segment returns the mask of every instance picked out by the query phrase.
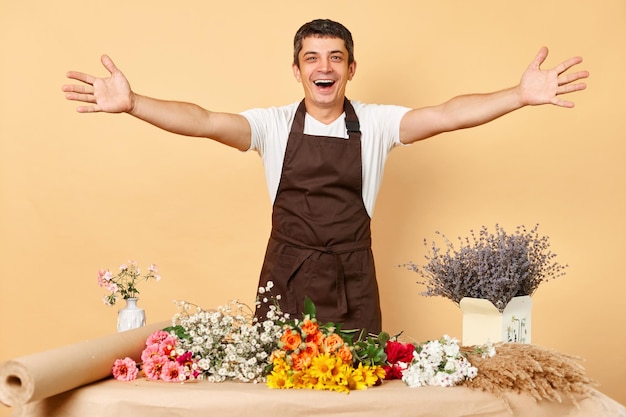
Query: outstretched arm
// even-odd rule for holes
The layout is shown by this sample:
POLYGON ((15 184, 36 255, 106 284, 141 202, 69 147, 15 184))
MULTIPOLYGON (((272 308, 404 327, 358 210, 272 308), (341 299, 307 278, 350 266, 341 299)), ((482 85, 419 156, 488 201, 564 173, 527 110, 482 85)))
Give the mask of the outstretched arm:
POLYGON ((160 100, 140 95, 133 92, 127 79, 108 56, 104 55, 101 62, 111 75, 107 78, 99 78, 81 72, 71 71, 67 73, 67 77, 81 82, 81 84, 69 84, 62 87, 68 100, 79 101, 87 104, 76 107, 79 113, 103 112, 114 113, 120 113, 125 112, 165 130, 182 135, 211 138, 232 147, 242 150, 246 150, 250 147, 251 133, 249 124, 243 116, 236 114, 212 112, 190 103, 160 100))
POLYGON ((567 70, 582 62, 582 58, 574 57, 562 62, 554 68, 545 71, 540 68, 548 54, 547 48, 543 47, 539 52, 523 74, 520 82, 517 86, 489 94, 474 94, 458 96, 440 105, 411 110, 402 119, 400 130, 401 141, 406 144, 431 137, 440 133, 477 126, 488 122, 517 109, 529 105, 551 104, 568 108, 575 107, 573 102, 562 99, 560 95, 586 89, 585 83, 576 82, 589 76, 588 71, 581 71, 565 74, 567 70))

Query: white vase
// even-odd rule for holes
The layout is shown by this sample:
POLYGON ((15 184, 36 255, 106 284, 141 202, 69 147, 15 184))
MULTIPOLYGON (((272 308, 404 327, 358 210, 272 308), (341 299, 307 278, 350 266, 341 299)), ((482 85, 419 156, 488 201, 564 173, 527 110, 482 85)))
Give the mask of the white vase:
POLYGON ((145 326, 146 320, 145 311, 137 306, 138 298, 129 298, 124 300, 126 301, 126 306, 118 311, 117 330, 121 332, 145 326))
POLYGON ((512 299, 501 313, 489 300, 466 297, 460 300, 459 305, 463 313, 463 346, 481 345, 489 341, 493 343, 504 342, 531 343, 531 323, 532 301, 531 296, 519 296, 512 299))

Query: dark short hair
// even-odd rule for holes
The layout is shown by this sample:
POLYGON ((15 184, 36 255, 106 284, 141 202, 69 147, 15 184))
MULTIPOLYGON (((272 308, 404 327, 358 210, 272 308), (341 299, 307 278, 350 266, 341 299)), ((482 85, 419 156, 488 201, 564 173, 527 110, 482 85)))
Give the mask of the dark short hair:
POLYGON ((301 26, 294 38, 294 64, 299 67, 298 55, 302 49, 302 40, 310 36, 321 37, 341 38, 344 41, 346 49, 348 52, 348 65, 352 64, 354 61, 354 45, 351 33, 346 27, 339 23, 328 19, 316 19, 301 26))

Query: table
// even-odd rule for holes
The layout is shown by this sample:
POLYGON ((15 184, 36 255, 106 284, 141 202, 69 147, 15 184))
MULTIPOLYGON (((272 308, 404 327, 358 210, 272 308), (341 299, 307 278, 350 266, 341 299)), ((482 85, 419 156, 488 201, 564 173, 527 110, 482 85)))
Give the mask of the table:
POLYGON ((151 417, 262 416, 350 416, 405 417, 409 416, 450 417, 461 416, 470 417, 543 417, 565 416, 576 417, 626 417, 626 407, 594 389, 590 396, 574 403, 566 399, 561 403, 544 400, 537 402, 531 396, 509 393, 502 399, 492 394, 463 387, 428 387, 410 388, 398 380, 386 381, 380 386, 360 391, 352 391, 348 394, 327 391, 270 389, 263 384, 231 382, 213 383, 202 381, 175 383, 148 380, 143 378, 128 383, 108 378, 50 397, 15 407, 12 417, 106 417, 147 416, 151 417))

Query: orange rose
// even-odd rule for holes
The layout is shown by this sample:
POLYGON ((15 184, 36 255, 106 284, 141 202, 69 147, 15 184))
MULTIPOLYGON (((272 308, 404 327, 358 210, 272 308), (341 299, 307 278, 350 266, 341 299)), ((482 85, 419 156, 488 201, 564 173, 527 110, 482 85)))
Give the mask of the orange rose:
POLYGON ((321 346, 324 337, 323 334, 323 333, 319 331, 319 330, 312 334, 308 334, 306 337, 306 342, 309 343, 313 343, 318 346, 321 346))
POLYGON ((324 338, 322 345, 322 351, 325 353, 334 353, 339 347, 343 345, 343 340, 338 334, 334 333, 324 338))
POLYGON ((344 344, 337 352, 336 355, 340 358, 343 363, 347 364, 351 364, 352 362, 353 357, 350 349, 349 346, 348 346, 344 344))
POLYGON ((301 355, 311 358, 319 354, 319 350, 317 345, 316 344, 311 342, 307 342, 304 349, 301 351, 301 355))
POLYGON ((313 321, 309 319, 305 319, 300 326, 300 327, 307 335, 311 335, 315 334, 318 330, 318 323, 313 321))
POLYGON ((282 342, 284 350, 294 350, 298 348, 302 342, 300 334, 296 332, 291 329, 287 329, 283 335, 280 339, 280 342, 282 342))
POLYGON ((292 353, 291 355, 292 365, 292 369, 299 371, 307 367, 311 362, 311 357, 306 356, 302 351, 300 354, 292 353))

